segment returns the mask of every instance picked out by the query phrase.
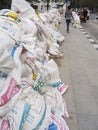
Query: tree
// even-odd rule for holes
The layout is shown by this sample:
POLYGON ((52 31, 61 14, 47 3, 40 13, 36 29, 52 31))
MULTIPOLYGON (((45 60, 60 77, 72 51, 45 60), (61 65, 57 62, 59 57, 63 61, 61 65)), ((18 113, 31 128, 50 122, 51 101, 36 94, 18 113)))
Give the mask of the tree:
POLYGON ((12 0, 0 0, 0 9, 11 9, 11 4, 12 0))
POLYGON ((72 0, 72 7, 77 7, 78 8, 83 7, 94 8, 98 8, 98 0, 72 0))

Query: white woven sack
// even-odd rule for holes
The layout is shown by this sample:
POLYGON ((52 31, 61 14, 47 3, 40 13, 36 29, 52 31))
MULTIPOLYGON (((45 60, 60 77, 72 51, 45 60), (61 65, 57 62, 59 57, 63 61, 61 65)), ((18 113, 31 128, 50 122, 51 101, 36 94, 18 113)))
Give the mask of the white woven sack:
POLYGON ((39 129, 40 130, 48 130, 48 126, 50 125, 51 121, 51 106, 47 105, 46 109, 47 109, 45 117, 41 126, 39 129))
POLYGON ((6 50, 8 50, 10 52, 12 48, 15 43, 15 40, 13 39, 6 33, 1 30, 0 31, 0 49, 2 49, 6 48, 6 50))
POLYGON ((40 13, 41 19, 45 25, 47 23, 47 19, 44 14, 45 13, 41 13, 41 15, 40 13))
POLYGON ((28 79, 27 80, 27 81, 30 80, 33 82, 32 77, 32 70, 28 65, 24 63, 23 65, 22 63, 22 72, 21 79, 24 78, 28 79))
POLYGON ((22 130, 22 127, 25 120, 30 110, 31 106, 29 103, 24 100, 19 100, 11 110, 6 116, 9 122, 10 126, 10 130, 22 130))
POLYGON ((40 74, 40 78, 42 81, 46 81, 50 79, 50 76, 49 71, 46 65, 47 64, 42 63, 45 61, 39 62, 37 59, 34 63, 35 67, 35 71, 37 75, 40 74))
POLYGON ((25 41, 30 43, 31 41, 32 45, 34 41, 33 38, 34 40, 34 36, 36 36, 37 30, 37 28, 33 21, 32 21, 29 19, 25 18, 21 18, 22 34, 21 32, 21 41, 25 41), (28 27, 29 27, 29 28, 28 29, 28 27), (30 39, 31 39, 32 40, 30 40, 30 39))
POLYGON ((21 91, 20 87, 18 85, 17 87, 17 82, 15 78, 16 74, 15 69, 14 71, 14 67, 16 67, 16 65, 14 61, 6 50, 2 50, 0 51, 1 55, 0 68, 1 71, 0 71, 2 75, 1 74, 0 81, 1 82, 0 89, 0 116, 4 116, 11 108, 16 102, 21 91))
POLYGON ((4 118, 0 118, 0 130, 10 130, 10 124, 8 119, 4 118))
POLYGON ((18 99, 19 96, 21 92, 21 90, 19 86, 17 86, 17 83, 13 76, 10 77, 10 76, 5 80, 4 81, 4 85, 3 83, 2 91, 0 93, 0 117, 4 116, 5 114, 11 110, 11 109, 15 104, 18 99))
POLYGON ((47 67, 49 71, 50 78, 51 79, 47 80, 47 82, 52 83, 59 81, 61 81, 59 73, 59 70, 57 65, 53 59, 49 60, 46 64, 46 68, 47 67))
POLYGON ((32 89, 31 87, 26 88, 28 87, 24 88, 20 96, 19 95, 19 100, 18 101, 14 106, 9 113, 8 112, 5 118, 8 119, 10 126, 10 130, 22 130, 22 127, 25 120, 27 116, 29 111, 30 111, 31 106, 30 102, 26 102, 26 100, 25 100, 27 97, 29 93, 32 89))
POLYGON ((28 130, 26 129, 30 130, 34 129, 41 130, 45 130, 43 129, 48 128, 48 126, 50 123, 51 119, 50 114, 51 110, 50 107, 48 107, 46 106, 44 101, 43 98, 30 87, 29 88, 25 88, 19 99, 19 100, 9 113, 6 116, 7 120, 8 119, 10 126, 10 130, 28 130))
POLYGON ((43 97, 38 94, 40 93, 38 93, 33 90, 28 94, 28 97, 26 98, 26 102, 30 102, 31 106, 31 108, 28 114, 28 116, 27 116, 23 126, 23 130, 27 130, 29 127, 29 130, 35 129, 39 129, 40 130, 40 128, 45 118, 47 109, 47 106, 44 101, 43 97))
POLYGON ((13 59, 16 64, 16 66, 13 71, 15 72, 11 72, 15 74, 14 77, 19 85, 21 82, 22 68, 22 63, 20 57, 21 57, 22 47, 21 45, 17 45, 13 46, 13 47, 11 51, 11 55, 13 59))
POLYGON ((27 18, 32 18, 35 13, 35 11, 30 5, 27 1, 23 0, 19 1, 20 0, 12 0, 11 10, 12 9, 14 11, 19 13, 20 15, 21 16, 27 18))
MULTIPOLYGON (((0 30, 5 33, 13 39, 17 41, 18 40, 19 40, 21 28, 20 27, 20 23, 16 21, 10 17, 2 16, 0 16, 0 30)), ((4 11, 6 11, 5 9, 4 11)))
POLYGON ((51 45, 48 51, 48 53, 54 56, 60 56, 61 53, 58 48, 52 45, 51 45))
POLYGON ((47 86, 45 86, 41 88, 40 91, 43 95, 45 102, 49 105, 51 105, 51 107, 54 113, 56 113, 56 112, 60 114, 58 115, 63 115, 64 114, 63 111, 63 103, 62 96, 58 90, 49 86, 50 87, 47 86))
POLYGON ((7 74, 8 74, 12 71, 15 66, 16 68, 16 63, 15 62, 12 58, 9 52, 4 48, 0 49, 0 71, 5 72, 7 74))
POLYGON ((49 29, 47 30, 49 34, 53 37, 53 39, 59 42, 60 42, 64 41, 65 37, 64 39, 64 35, 63 37, 60 32, 56 30, 54 30, 54 29, 50 27, 51 28, 47 28, 49 29))
POLYGON ((58 130, 69 130, 69 129, 64 119, 61 117, 60 116, 51 114, 51 118, 53 122, 57 125, 58 130))

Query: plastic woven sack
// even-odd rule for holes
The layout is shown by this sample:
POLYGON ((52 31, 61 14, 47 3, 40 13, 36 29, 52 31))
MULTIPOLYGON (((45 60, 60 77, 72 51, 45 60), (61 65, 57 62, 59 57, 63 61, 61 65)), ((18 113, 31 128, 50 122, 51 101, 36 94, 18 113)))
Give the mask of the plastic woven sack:
POLYGON ((42 97, 37 93, 32 90, 32 92, 30 92, 27 99, 26 98, 26 102, 30 102, 31 106, 31 108, 25 121, 23 126, 23 130, 27 130, 28 128, 32 130, 33 129, 39 129, 40 130, 40 128, 44 120, 46 115, 47 107, 43 99, 43 97, 42 97))
POLYGON ((48 61, 46 65, 49 71, 50 77, 49 81, 48 79, 47 82, 49 83, 53 83, 59 81, 61 81, 59 74, 59 70, 57 65, 53 59, 52 59, 48 61))
POLYGON ((46 86, 42 87, 39 91, 39 93, 41 93, 43 95, 45 102, 51 106, 53 112, 55 113, 59 113, 59 115, 63 115, 64 113, 64 107, 62 97, 59 91, 55 88, 49 87, 50 86, 46 86))
POLYGON ((37 30, 36 26, 33 21, 32 21, 29 19, 25 18, 21 18, 21 23, 22 29, 21 33, 22 31, 21 36, 21 40, 29 43, 33 43, 31 45, 34 43, 34 39, 33 41, 34 37, 35 35, 36 37, 37 30), (28 27, 29 25, 29 29, 28 27))
POLYGON ((8 114, 6 116, 9 122, 10 126, 10 130, 22 130, 23 125, 28 114, 30 110, 31 106, 29 103, 21 100, 19 101, 18 101, 8 114))
POLYGON ((35 11, 30 5, 27 1, 23 0, 20 1, 16 0, 12 0, 12 2, 11 9, 16 12, 20 14, 20 16, 27 18, 32 18, 34 16, 35 12, 35 11))
POLYGON ((15 71, 11 73, 14 73, 14 77, 19 85, 21 81, 22 69, 22 63, 20 58, 22 50, 22 46, 18 44, 17 44, 14 46, 13 47, 11 51, 11 55, 13 59, 16 64, 16 66, 13 71, 15 71))
MULTIPOLYGON (((0 16, 0 30, 5 33, 13 39, 17 41, 18 39, 19 41, 20 33, 21 28, 20 27, 20 23, 9 17, 4 16, 0 16)), ((4 11, 6 11, 5 9, 4 11)))
POLYGON ((12 70, 12 68, 13 70, 15 66, 16 68, 16 63, 15 62, 10 55, 10 54, 7 50, 3 48, 4 49, 0 49, 0 71, 1 71, 7 74, 8 75, 12 70))
MULTIPOLYGON (((37 69, 37 73, 41 74, 40 75, 40 77, 39 81, 41 82, 41 81, 49 83, 54 83, 52 84, 50 84, 50 86, 56 83, 59 81, 61 81, 60 77, 59 76, 59 72, 57 64, 53 61, 55 60, 50 59, 52 60, 50 60, 45 63, 44 64, 44 65, 38 61, 35 61, 34 63, 37 69)), ((57 84, 56 85, 57 87, 57 84)))
POLYGON ((0 49, 5 49, 5 47, 7 51, 8 50, 10 52, 12 48, 15 43, 15 40, 11 38, 8 34, 0 30, 0 49))
POLYGON ((18 99, 19 94, 20 96, 21 91, 20 87, 15 84, 17 84, 16 80, 12 77, 8 77, 7 80, 4 80, 4 85, 3 83, 2 89, 0 93, 0 117, 4 116, 5 114, 11 110, 11 109, 15 104, 18 99))
POLYGON ((68 88, 68 85, 62 82, 61 83, 57 88, 61 94, 62 95, 65 93, 68 88))
POLYGON ((48 115, 50 110, 50 109, 47 108, 47 106, 44 101, 43 97, 36 92, 30 87, 29 86, 26 88, 24 88, 20 96, 18 101, 12 109, 6 116, 6 117, 9 121, 11 128, 10 126, 10 130, 19 130, 17 129, 21 130, 24 129, 22 130, 27 130, 29 127, 29 130, 35 129, 42 130, 48 126, 45 125, 48 125, 50 120, 50 117, 48 115), (47 124, 43 124, 44 121, 47 124), (47 111, 48 109, 49 111, 47 111))
POLYGON ((4 118, 0 119, 0 130, 10 130, 10 124, 8 119, 2 119, 4 118))
POLYGON ((56 123, 55 125, 54 122, 53 122, 49 125, 48 130, 58 130, 56 123))
POLYGON ((69 129, 65 121, 62 117, 59 116, 59 118, 57 115, 53 115, 52 113, 51 118, 55 125, 56 123, 57 127, 57 130, 69 130, 69 129))

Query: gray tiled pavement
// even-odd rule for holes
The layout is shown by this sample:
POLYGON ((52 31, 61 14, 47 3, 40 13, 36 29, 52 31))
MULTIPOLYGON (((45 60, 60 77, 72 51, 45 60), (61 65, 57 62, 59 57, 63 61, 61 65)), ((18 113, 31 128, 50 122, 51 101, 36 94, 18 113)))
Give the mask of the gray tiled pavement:
POLYGON ((65 37, 65 41, 60 48, 64 56, 56 62, 60 63, 58 64, 60 72, 60 76, 62 80, 63 81, 69 85, 69 86, 68 90, 64 96, 64 98, 66 98, 68 109, 68 110, 70 117, 65 119, 70 129, 71 130, 98 130, 98 52, 93 46, 79 29, 71 27, 70 29, 70 33, 68 34, 67 35, 65 21, 66 20, 62 19, 62 23, 60 27, 60 31, 65 37))

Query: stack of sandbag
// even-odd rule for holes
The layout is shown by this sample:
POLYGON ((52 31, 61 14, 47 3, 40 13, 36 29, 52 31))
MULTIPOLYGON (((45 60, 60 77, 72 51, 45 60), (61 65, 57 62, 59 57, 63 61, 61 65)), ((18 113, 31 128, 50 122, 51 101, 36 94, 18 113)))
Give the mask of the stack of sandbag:
MULTIPOLYGON (((58 52, 55 48, 52 54, 51 50, 49 53, 49 48, 54 48, 59 46, 57 43, 57 39, 51 35, 51 30, 49 33, 48 27, 45 31, 45 25, 40 20, 35 22, 34 20, 26 18, 24 13, 22 16, 23 7, 21 11, 21 17, 13 11, 4 9, 0 11, 0 22, 1 34, 5 34, 0 37, 3 41, 0 47, 0 52, 1 56, 0 61, 0 79, 1 83, 0 90, 0 129, 11 130, 33 130, 50 130, 55 127, 55 130, 59 130, 63 129, 65 130, 69 130, 67 124, 61 116, 68 117, 67 107, 66 106, 66 101, 61 97, 66 91, 68 87, 65 83, 61 81, 59 74, 59 70, 57 65, 53 59, 49 59, 49 54, 54 55, 58 55, 58 52)), ((20 11, 17 4, 15 4, 15 11, 20 11)), ((22 3, 22 4, 26 6, 26 4, 22 3)), ((27 9, 29 11, 29 5, 27 9)), ((21 2, 26 2, 25 0, 21 2)))
MULTIPOLYGON (((23 0, 20 2, 24 4, 19 5, 19 2, 17 0, 13 0, 12 3, 12 7, 11 9, 16 12, 19 12, 19 14, 21 17, 28 18, 34 22, 37 23, 37 22, 42 23, 45 25, 48 25, 50 29, 51 28, 54 29, 54 30, 57 36, 57 31, 59 34, 59 31, 57 29, 59 25, 60 21, 61 23, 61 18, 60 14, 57 9, 53 9, 53 8, 48 11, 49 12, 45 11, 43 12, 45 13, 39 13, 37 10, 35 13, 33 8, 31 8, 31 7, 29 3, 24 0, 23 0), (25 16, 25 12, 24 10, 26 10, 26 15, 25 16), (25 9, 28 9, 29 7, 30 6, 30 9, 28 10, 25 9), (16 7, 17 5, 17 9, 16 7)), ((64 39, 64 38, 61 34, 60 37, 62 37, 62 42, 64 39)))
POLYGON ((80 19, 77 13, 78 12, 72 11, 73 21, 72 19, 73 27, 75 27, 79 28, 81 25, 80 19))
MULTIPOLYGON (((62 98, 62 89, 64 93, 68 87, 65 84, 60 81, 58 69, 56 64, 53 60, 49 61, 51 63, 48 63, 47 67, 44 67, 39 61, 39 65, 37 63, 37 61, 35 58, 34 65, 35 64, 42 67, 40 68, 36 68, 39 69, 39 70, 34 71, 32 67, 33 66, 29 66, 33 63, 29 64, 28 59, 27 62, 26 62, 28 66, 29 72, 27 72, 27 75, 33 76, 33 77, 29 78, 25 75, 23 73, 28 70, 22 70, 22 65, 24 66, 22 59, 23 58, 20 58, 15 54, 19 54, 22 57, 22 51, 21 46, 18 46, 15 51, 12 58, 12 55, 4 49, 1 54, 2 58, 1 59, 2 66, 0 63, 0 67, 1 77, 0 76, 1 83, 0 90, 1 88, 0 95, 1 93, 0 108, 0 123, 1 121, 0 129, 4 129, 6 125, 6 130, 10 130, 15 129, 15 130, 19 129, 23 129, 24 130, 28 128, 29 130, 36 129, 42 130, 47 129, 52 122, 56 123, 53 117, 57 115, 55 114, 59 114, 60 119, 62 115, 65 114, 65 116, 68 116, 66 109, 66 106, 62 98), (54 69, 53 69, 49 71, 49 67, 53 66, 52 65, 56 68, 54 69), (48 76, 43 70, 44 70, 48 71, 48 76), (35 74, 38 76, 34 78, 34 75, 35 74), (48 80, 45 78, 49 76, 48 80), (21 73, 20 71, 19 67, 20 69, 21 67, 21 73), (43 67, 42 71, 40 69, 42 68, 43 67), (53 81, 52 77, 53 78, 55 79, 53 81), (54 77, 55 75, 56 73, 56 77, 54 77), (32 74, 32 69, 33 71, 33 73, 32 74), (58 81, 58 82, 55 81, 59 80, 58 81), (10 60, 5 60, 8 59, 10 60)), ((59 125, 57 122, 58 127, 59 129, 59 125)), ((64 127, 68 127, 64 125, 63 123, 64 127)), ((61 124, 61 120, 59 123, 61 124)), ((27 57, 30 58, 32 57, 27 57)))

